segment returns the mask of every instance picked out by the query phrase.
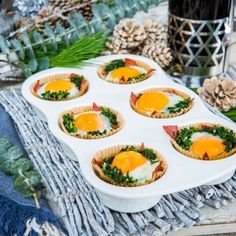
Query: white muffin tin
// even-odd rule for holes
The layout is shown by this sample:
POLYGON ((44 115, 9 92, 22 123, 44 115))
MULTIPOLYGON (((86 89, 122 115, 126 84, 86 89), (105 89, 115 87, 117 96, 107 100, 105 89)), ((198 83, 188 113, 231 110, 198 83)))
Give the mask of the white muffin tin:
POLYGON ((193 92, 187 88, 173 82, 162 70, 156 63, 147 58, 135 55, 112 55, 108 56, 99 57, 93 60, 97 66, 90 66, 79 69, 56 68, 43 71, 32 76, 25 81, 22 87, 22 93, 25 98, 35 109, 42 118, 48 122, 49 128, 52 133, 61 143, 67 153, 70 152, 72 158, 77 160, 83 174, 89 183, 94 187, 104 204, 112 209, 123 212, 136 212, 148 209, 155 205, 163 195, 195 187, 204 184, 220 183, 231 177, 236 167, 236 154, 225 159, 214 161, 205 161, 193 159, 183 155, 174 149, 170 142, 169 138, 163 129, 163 125, 184 125, 202 122, 217 123, 221 124, 235 131, 236 133, 236 125, 226 120, 220 118, 209 111, 198 96, 193 92), (91 162, 92 158, 97 151, 119 144, 138 145, 143 142, 147 148, 148 147, 155 149, 161 154, 166 161, 168 166, 166 173, 159 179, 153 183, 144 186, 136 187, 118 187, 107 183, 102 180, 94 173, 91 162), (61 113, 74 107, 91 105, 94 102, 99 105, 103 105, 113 108, 121 113, 125 121, 124 127, 117 133, 106 138, 89 140, 72 137, 66 134, 60 129, 58 121, 61 113), (156 119, 143 116, 135 112, 130 105, 130 96, 131 92, 136 93, 152 87, 170 87, 184 92, 194 99, 194 103, 192 109, 188 112, 178 117, 165 119, 156 119), (30 88, 33 82, 41 79, 49 75, 59 73, 76 73, 84 75, 89 80, 89 88, 86 94, 81 97, 72 100, 59 102, 53 101, 46 101, 36 97, 31 93, 30 88), (146 80, 133 84, 113 84, 99 78, 97 74, 97 70, 99 65, 120 58, 133 58, 144 62, 156 70, 152 76, 146 80))

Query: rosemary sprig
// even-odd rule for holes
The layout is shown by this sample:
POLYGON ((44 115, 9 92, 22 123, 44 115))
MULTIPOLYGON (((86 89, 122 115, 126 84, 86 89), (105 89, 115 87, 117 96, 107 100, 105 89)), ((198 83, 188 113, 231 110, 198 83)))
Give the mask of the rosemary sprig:
POLYGON ((128 172, 124 175, 120 169, 118 169, 115 165, 112 169, 111 165, 111 161, 112 161, 114 157, 112 157, 107 160, 104 161, 102 166, 102 170, 104 174, 112 179, 118 183, 125 183, 127 184, 137 182, 137 180, 130 176, 128 172))
POLYGON ((84 61, 87 60, 91 58, 95 58, 98 55, 105 50, 106 47, 105 44, 107 40, 107 36, 104 32, 100 32, 95 34, 85 36, 79 39, 72 44, 68 47, 63 50, 57 55, 52 55, 50 58, 50 67, 80 67, 85 65, 92 64, 84 61))
POLYGON ((118 124, 116 115, 108 108, 105 108, 101 107, 101 114, 107 117, 109 120, 111 124, 112 125, 116 125, 118 124))
POLYGON ((70 93, 66 91, 62 91, 56 92, 47 91, 47 92, 41 94, 43 98, 43 99, 48 100, 62 100, 68 97, 70 93))
POLYGON ((74 77, 73 75, 70 79, 71 82, 75 84, 78 89, 80 89, 82 83, 84 79, 84 76, 76 75, 74 77))
POLYGON ((117 60, 112 60, 111 62, 106 65, 104 69, 107 73, 121 67, 125 66, 125 62, 124 61, 120 59, 115 59, 117 60))
POLYGON ((139 75, 128 78, 127 82, 130 82, 142 79, 146 76, 146 73, 143 73, 139 74, 139 75))
POLYGON ((185 107, 186 109, 189 105, 191 101, 191 97, 190 99, 189 97, 185 99, 181 101, 180 101, 174 105, 170 107, 167 108, 170 113, 177 113, 184 109, 185 107))
POLYGON ((75 133, 77 130, 74 124, 74 117, 68 113, 66 114, 64 114, 63 117, 63 124, 68 132, 71 133, 75 133))

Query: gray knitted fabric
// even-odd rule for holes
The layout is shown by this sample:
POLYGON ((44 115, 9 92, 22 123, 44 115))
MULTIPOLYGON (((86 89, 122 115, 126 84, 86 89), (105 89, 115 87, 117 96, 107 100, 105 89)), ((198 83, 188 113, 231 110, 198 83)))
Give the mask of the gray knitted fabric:
POLYGON ((175 231, 184 227, 189 227, 201 222, 204 217, 201 212, 201 208, 207 205, 215 208, 219 208, 225 206, 236 197, 236 175, 226 182, 222 184, 214 186, 204 186, 164 196, 156 206, 149 210, 143 212, 132 214, 120 213, 112 211, 105 207, 100 201, 93 188, 84 180, 77 162, 71 160, 63 150, 57 140, 50 132, 46 123, 41 121, 30 106, 21 95, 20 91, 11 89, 0 92, 0 102, 11 116, 15 122, 17 128, 23 144, 30 158, 43 177, 49 194, 49 201, 54 211, 59 217, 61 222, 64 226, 70 236, 85 235, 97 235, 101 236, 106 235, 161 235, 169 231, 175 231))

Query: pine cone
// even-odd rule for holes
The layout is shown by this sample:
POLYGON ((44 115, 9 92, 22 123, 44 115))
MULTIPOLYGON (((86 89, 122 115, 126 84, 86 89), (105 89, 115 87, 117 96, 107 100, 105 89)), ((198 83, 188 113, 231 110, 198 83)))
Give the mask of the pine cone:
MULTIPOLYGON (((75 12, 79 12, 88 20, 92 19, 93 13, 92 15, 91 4, 92 6, 91 0, 50 0, 48 5, 41 9, 38 13, 38 15, 33 18, 33 21, 35 25, 39 30, 40 32, 44 32, 45 28, 45 18, 48 18, 46 22, 51 26, 55 26, 57 22, 58 23, 62 24, 64 27, 68 27, 69 23, 66 19, 67 16, 75 12), (76 9, 76 5, 83 3, 87 5, 86 6, 76 9), (72 8, 73 10, 70 9, 72 8)), ((26 21, 23 18, 22 20, 18 22, 17 27, 18 28, 25 26, 26 21)))
POLYGON ((167 42, 167 27, 160 24, 150 19, 145 21, 144 21, 143 25, 144 25, 145 30, 148 36, 147 37, 144 42, 145 45, 148 44, 159 41, 159 42, 163 41, 167 42))
POLYGON ((113 37, 110 43, 106 44, 111 53, 130 53, 143 43, 147 36, 143 25, 137 23, 134 19, 125 19, 121 20, 115 27, 113 33, 113 37))
POLYGON ((162 68, 167 68, 171 63, 173 59, 170 48, 168 47, 166 42, 153 42, 153 43, 145 45, 142 51, 142 55, 143 55, 152 59, 158 63, 162 68))
POLYGON ((203 86, 198 89, 198 92, 201 98, 207 102, 211 105, 220 110, 227 111, 232 107, 236 107, 236 81, 234 81, 230 79, 223 76, 221 76, 218 78, 215 76, 210 79, 206 79, 203 84, 203 86))

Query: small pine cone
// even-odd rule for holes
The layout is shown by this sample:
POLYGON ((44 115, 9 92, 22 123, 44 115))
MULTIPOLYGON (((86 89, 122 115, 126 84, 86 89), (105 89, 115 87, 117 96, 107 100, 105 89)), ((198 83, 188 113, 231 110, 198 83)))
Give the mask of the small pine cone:
POLYGON ((137 23, 135 20, 131 19, 124 19, 120 21, 118 25, 115 26, 113 33, 113 41, 119 40, 120 42, 120 48, 124 49, 131 48, 135 48, 142 44, 146 38, 148 36, 147 35, 143 26, 143 25, 137 23))
POLYGON ((211 105, 220 110, 227 111, 232 107, 236 107, 236 81, 230 79, 224 76, 217 77, 215 76, 210 79, 206 79, 203 84, 203 86, 198 89, 198 92, 200 97, 211 105))
POLYGON ((144 44, 148 44, 159 41, 163 41, 167 42, 167 27, 160 24, 155 21, 149 19, 149 20, 144 21, 143 25, 144 25, 145 30, 148 36, 147 37, 144 42, 144 44))
POLYGON ((157 62, 162 68, 166 68, 170 65, 173 60, 173 57, 170 49, 165 42, 153 42, 153 43, 145 45, 142 51, 142 55, 150 58, 157 62))

